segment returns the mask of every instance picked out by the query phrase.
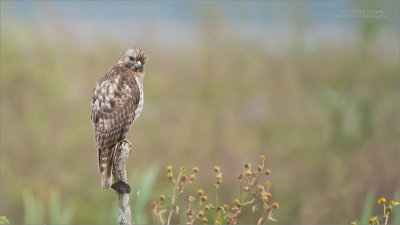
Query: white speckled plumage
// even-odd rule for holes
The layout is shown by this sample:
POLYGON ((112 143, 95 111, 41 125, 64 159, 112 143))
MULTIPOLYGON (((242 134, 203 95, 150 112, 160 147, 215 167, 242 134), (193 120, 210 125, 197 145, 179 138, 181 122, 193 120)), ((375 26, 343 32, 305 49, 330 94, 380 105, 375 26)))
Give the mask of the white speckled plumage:
POLYGON ((143 82, 144 72, 144 64, 149 60, 144 51, 138 48, 133 48, 124 51, 117 62, 117 64, 108 71, 105 76, 98 81, 93 92, 92 101, 91 119, 95 130, 95 135, 96 145, 98 149, 99 169, 100 171, 103 189, 111 187, 111 174, 113 157, 116 144, 123 140, 127 135, 130 126, 141 114, 144 102, 143 82))

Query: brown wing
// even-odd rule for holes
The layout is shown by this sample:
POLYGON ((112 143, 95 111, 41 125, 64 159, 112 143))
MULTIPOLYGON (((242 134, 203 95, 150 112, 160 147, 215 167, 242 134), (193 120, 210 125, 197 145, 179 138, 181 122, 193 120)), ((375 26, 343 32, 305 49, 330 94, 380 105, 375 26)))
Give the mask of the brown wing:
POLYGON ((139 102, 140 94, 139 88, 134 78, 133 74, 130 74, 130 71, 117 65, 109 70, 109 71, 97 84, 93 92, 91 112, 91 119, 95 129, 95 134, 96 144, 98 148, 108 147, 113 145, 124 139, 135 116, 135 110, 139 102))

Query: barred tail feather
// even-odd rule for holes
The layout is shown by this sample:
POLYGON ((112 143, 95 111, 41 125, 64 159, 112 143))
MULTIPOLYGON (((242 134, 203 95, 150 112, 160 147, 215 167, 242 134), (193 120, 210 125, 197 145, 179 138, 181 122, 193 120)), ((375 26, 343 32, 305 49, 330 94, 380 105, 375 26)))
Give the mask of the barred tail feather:
POLYGON ((114 158, 115 146, 111 146, 111 147, 102 148, 98 149, 98 164, 101 177, 101 183, 102 189, 107 189, 111 187, 112 181, 112 171, 114 158))

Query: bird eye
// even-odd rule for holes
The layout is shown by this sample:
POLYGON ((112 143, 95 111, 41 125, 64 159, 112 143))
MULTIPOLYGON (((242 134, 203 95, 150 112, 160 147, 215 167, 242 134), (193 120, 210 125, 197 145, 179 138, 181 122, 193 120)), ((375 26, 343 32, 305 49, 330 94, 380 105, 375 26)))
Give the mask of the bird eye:
POLYGON ((134 61, 136 59, 132 56, 130 56, 129 59, 130 61, 134 61))

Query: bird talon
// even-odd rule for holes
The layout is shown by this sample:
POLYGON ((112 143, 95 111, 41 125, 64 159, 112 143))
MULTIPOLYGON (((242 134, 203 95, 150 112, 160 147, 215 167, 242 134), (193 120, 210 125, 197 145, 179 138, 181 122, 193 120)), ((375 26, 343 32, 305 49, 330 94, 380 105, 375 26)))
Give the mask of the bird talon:
POLYGON ((121 140, 121 144, 125 143, 128 144, 129 148, 133 147, 132 146, 132 144, 129 140, 125 139, 122 141, 121 140))

